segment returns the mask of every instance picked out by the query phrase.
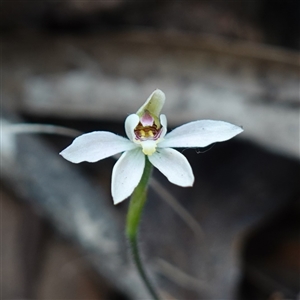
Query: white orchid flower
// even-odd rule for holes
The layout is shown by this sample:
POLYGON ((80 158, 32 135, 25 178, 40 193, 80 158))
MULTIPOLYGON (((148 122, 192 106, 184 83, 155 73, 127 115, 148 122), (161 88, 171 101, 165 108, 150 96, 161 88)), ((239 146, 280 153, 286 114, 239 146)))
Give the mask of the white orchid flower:
POLYGON ((188 187, 193 185, 194 179, 193 171, 185 156, 171 148, 205 147, 213 143, 227 140, 242 132, 242 128, 223 121, 203 120, 191 122, 178 127, 167 134, 167 120, 165 115, 160 113, 165 101, 165 95, 162 91, 157 89, 150 96, 141 108, 134 114, 129 115, 125 121, 125 129, 128 139, 106 131, 97 131, 81 135, 74 140, 72 144, 60 153, 67 160, 74 163, 79 163, 84 161, 91 162, 95 162, 119 153, 123 153, 116 163, 113 168, 111 190, 114 204, 118 204, 130 196, 139 182, 142 176, 145 164, 145 156, 147 156, 150 162, 174 184, 184 187, 188 187))

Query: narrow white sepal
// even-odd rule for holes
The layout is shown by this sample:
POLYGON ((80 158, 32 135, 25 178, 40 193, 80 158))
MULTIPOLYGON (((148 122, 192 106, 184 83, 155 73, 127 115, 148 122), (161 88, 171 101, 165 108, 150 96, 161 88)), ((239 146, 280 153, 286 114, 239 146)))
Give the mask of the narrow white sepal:
POLYGON ((140 146, 139 148, 123 153, 119 160, 118 160, 114 166, 112 174, 112 178, 111 191, 113 199, 115 205, 121 202, 131 195, 138 184, 139 183, 143 173, 145 165, 145 156, 142 152, 140 146))
POLYGON ((134 130, 138 124, 139 122, 139 116, 136 114, 132 114, 128 116, 125 121, 125 131, 127 136, 130 140, 134 142, 135 140, 135 135, 134 130))
POLYGON ((153 155, 147 157, 153 165, 168 178, 169 181, 175 184, 183 187, 187 187, 192 186, 194 181, 194 177, 192 169, 186 157, 177 151, 173 149, 169 148, 162 149, 158 149, 153 155))
POLYGON ((98 132, 93 132, 81 135, 74 140, 72 144, 65 149, 60 153, 65 159, 73 163, 79 163, 84 161, 91 162, 95 162, 111 156, 121 152, 131 150, 138 146, 127 139, 110 132, 102 131, 98 132))
POLYGON ((161 114, 160 117, 160 122, 162 127, 162 131, 160 137, 161 139, 164 138, 165 134, 166 136, 167 130, 167 119, 165 115, 163 114, 161 114))
POLYGON ((166 135, 163 141, 159 143, 159 147, 165 148, 168 147, 205 147, 213 143, 218 142, 225 141, 235 136, 243 131, 241 127, 225 122, 221 121, 205 120, 201 120, 188 123, 176 128, 172 131, 166 135))

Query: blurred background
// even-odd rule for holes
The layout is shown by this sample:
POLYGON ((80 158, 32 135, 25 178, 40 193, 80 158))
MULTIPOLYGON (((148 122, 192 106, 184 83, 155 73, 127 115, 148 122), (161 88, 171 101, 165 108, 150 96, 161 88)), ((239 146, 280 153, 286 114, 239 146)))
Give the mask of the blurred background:
POLYGON ((298 299, 300 286, 299 198, 300 194, 299 133, 300 1, 253 0, 227 1, 129 1, 123 0, 101 1, 9 1, 1 1, 2 60, 1 70, 1 299, 104 299, 111 300, 150 299, 136 273, 128 252, 124 231, 128 201, 113 207, 110 191, 111 170, 116 160, 112 158, 93 164, 72 165, 57 155, 81 132, 105 130, 125 135, 123 123, 127 115, 136 111, 156 88, 163 90, 167 98, 163 112, 168 116, 169 130, 188 121, 203 119, 223 120, 243 127, 245 131, 233 140, 201 149, 181 149, 192 165, 196 178, 194 188, 180 188, 170 184, 159 172, 154 172, 155 181, 151 187, 140 230, 140 247, 151 278, 160 291, 163 299, 193 300, 210 299, 273 300, 298 299), (78 131, 49 127, 42 124, 68 127, 78 131))

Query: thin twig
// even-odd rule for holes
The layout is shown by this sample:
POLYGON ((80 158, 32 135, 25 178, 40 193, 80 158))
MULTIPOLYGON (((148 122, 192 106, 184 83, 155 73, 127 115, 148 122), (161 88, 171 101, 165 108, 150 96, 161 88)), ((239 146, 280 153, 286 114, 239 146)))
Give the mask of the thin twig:
POLYGON ((160 258, 157 258, 155 266, 157 271, 173 281, 180 286, 184 288, 203 292, 206 286, 206 283, 202 280, 196 278, 192 276, 187 274, 183 271, 177 267, 166 261, 160 258))
POLYGON ((205 236, 203 231, 200 225, 195 219, 177 200, 174 196, 155 179, 151 177, 150 185, 159 196, 171 206, 174 210, 195 234, 199 241, 203 241, 203 240, 205 236))
POLYGON ((83 133, 80 131, 61 126, 44 124, 36 124, 20 123, 16 124, 8 123, 10 124, 6 123, 5 124, 1 124, 1 128, 2 132, 12 134, 30 133, 34 133, 41 134, 39 133, 48 134, 55 134, 68 136, 72 137, 76 137, 81 134, 83 133))

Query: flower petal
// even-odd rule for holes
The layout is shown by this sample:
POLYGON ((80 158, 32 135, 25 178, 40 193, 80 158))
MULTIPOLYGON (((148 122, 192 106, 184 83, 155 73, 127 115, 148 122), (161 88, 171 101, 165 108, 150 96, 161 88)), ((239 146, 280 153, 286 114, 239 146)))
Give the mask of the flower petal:
POLYGON ((112 180, 111 191, 113 199, 115 205, 121 202, 131 195, 135 188, 138 184, 142 176, 144 170, 145 162, 145 155, 142 153, 141 148, 139 148, 123 153, 119 160, 118 160, 114 166, 112 174, 112 180))
POLYGON ((145 103, 140 108, 137 112, 137 116, 138 114, 141 118, 147 110, 152 116, 154 116, 158 117, 163 106, 165 101, 165 95, 161 90, 157 89, 149 96, 149 97, 145 103))
POLYGON ((205 120, 201 120, 188 123, 176 128, 172 131, 166 135, 164 140, 160 142, 158 146, 163 148, 168 147, 203 147, 207 146, 212 143, 224 141, 229 139, 242 132, 244 130, 240 127, 226 122, 221 121, 205 120))
POLYGON ((135 139, 135 135, 134 130, 138 124, 139 122, 139 116, 136 114, 132 114, 128 116, 125 121, 125 131, 128 138, 132 141, 136 140, 135 139))
POLYGON ((102 131, 97 132, 93 132, 81 135, 74 140, 72 144, 62 151, 60 154, 67 160, 74 163, 79 163, 84 161, 91 162, 95 162, 121 152, 134 149, 138 145, 136 145, 127 139, 110 132, 102 131))
POLYGON ((175 150, 170 148, 160 149, 152 155, 147 157, 153 165, 167 177, 169 181, 177 185, 184 187, 192 186, 194 181, 194 177, 192 169, 187 159, 182 154, 175 150))
POLYGON ((161 115, 160 116, 160 123, 162 127, 162 131, 160 135, 159 139, 163 140, 163 139, 167 132, 167 119, 165 115, 163 114, 161 115))

